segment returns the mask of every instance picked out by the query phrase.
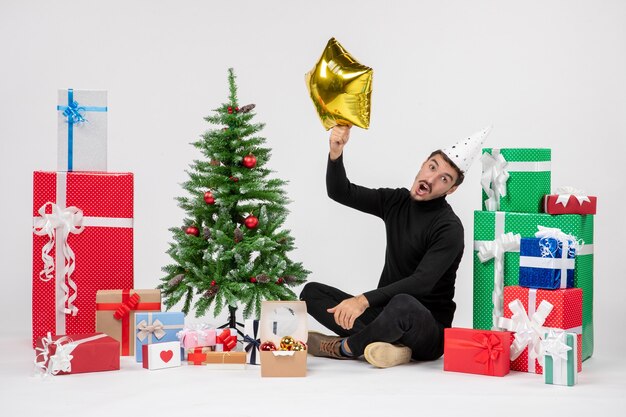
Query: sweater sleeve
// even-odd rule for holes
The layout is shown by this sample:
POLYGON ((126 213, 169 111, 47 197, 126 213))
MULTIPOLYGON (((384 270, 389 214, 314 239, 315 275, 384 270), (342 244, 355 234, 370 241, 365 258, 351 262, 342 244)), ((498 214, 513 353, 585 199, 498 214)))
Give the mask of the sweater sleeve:
POLYGON ((463 228, 460 222, 449 222, 439 227, 433 235, 433 239, 429 248, 415 270, 412 274, 388 285, 363 293, 371 306, 385 306, 392 297, 398 294, 408 294, 418 298, 430 294, 437 283, 446 273, 453 264, 458 261, 463 252, 464 244, 463 228))
POLYGON ((366 213, 368 213, 382 218, 383 214, 383 209, 384 193, 379 190, 368 188, 351 183, 347 177, 343 161, 343 155, 342 155, 334 161, 328 158, 326 178, 327 193, 330 198, 339 203, 366 213))

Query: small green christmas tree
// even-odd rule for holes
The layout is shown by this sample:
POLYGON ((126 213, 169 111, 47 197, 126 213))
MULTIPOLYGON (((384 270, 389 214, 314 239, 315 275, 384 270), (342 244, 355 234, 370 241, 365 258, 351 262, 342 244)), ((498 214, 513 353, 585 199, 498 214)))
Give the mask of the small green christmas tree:
POLYGON ((188 171, 189 179, 182 185, 190 196, 177 198, 180 207, 186 211, 184 226, 171 228, 174 240, 167 251, 174 262, 162 268, 165 274, 159 287, 162 291, 167 310, 184 299, 183 312, 187 315, 193 303, 197 318, 205 315, 212 305, 214 317, 219 315, 225 305, 232 311, 243 305, 243 317, 259 317, 262 300, 291 300, 297 297, 290 288, 304 283, 309 272, 300 263, 292 262, 286 254, 295 247, 289 230, 281 229, 288 213, 285 207, 289 202, 283 187, 288 181, 267 178, 272 171, 265 168, 270 156, 270 149, 263 147, 265 139, 257 135, 265 124, 252 123, 254 103, 239 108, 234 72, 231 67, 228 71, 229 100, 204 120, 218 127, 207 132, 193 145, 201 151, 206 160, 194 160, 188 171))

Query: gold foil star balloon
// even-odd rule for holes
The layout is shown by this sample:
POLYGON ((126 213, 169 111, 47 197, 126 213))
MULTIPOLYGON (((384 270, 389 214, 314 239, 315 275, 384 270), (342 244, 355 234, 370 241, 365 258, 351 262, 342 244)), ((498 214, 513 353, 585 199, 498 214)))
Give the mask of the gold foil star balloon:
POLYGON ((312 70, 305 75, 306 84, 323 126, 327 130, 338 124, 349 125, 355 125, 366 129, 369 128, 373 70, 357 62, 335 39, 331 38, 326 46, 321 57, 312 70))

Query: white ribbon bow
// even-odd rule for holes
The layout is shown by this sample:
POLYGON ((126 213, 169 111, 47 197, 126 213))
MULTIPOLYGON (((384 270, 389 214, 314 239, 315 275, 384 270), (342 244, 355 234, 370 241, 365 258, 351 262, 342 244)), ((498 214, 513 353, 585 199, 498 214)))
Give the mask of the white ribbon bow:
POLYGON ((141 321, 137 324, 137 329, 140 331, 136 334, 138 339, 143 342, 150 334, 154 334, 157 339, 161 339, 166 333, 163 324, 157 318, 152 325, 148 325, 145 319, 141 321))
POLYGON ((43 371, 44 375, 56 375, 60 372, 71 372, 71 361, 73 357, 71 354, 78 344, 72 343, 71 339, 65 336, 53 341, 49 331, 46 336, 42 338, 42 347, 36 347, 36 352, 38 352, 35 361, 35 365, 43 371), (54 354, 48 357, 49 348, 53 345, 57 346, 54 354))
POLYGON ((481 178, 481 185, 488 198, 485 202, 486 211, 497 211, 500 207, 500 198, 507 195, 507 182, 509 178, 509 173, 507 170, 508 163, 504 157, 499 152, 496 156, 486 152, 482 154, 481 159, 483 170, 481 178))
POLYGON ((538 232, 535 233, 535 237, 543 239, 552 238, 557 240, 560 242, 560 246, 562 250, 562 257, 566 258, 571 250, 574 255, 580 251, 585 242, 581 239, 579 240, 574 236, 563 232, 558 228, 551 228, 538 225, 538 232))
POLYGON ((51 202, 46 202, 38 211, 40 217, 35 219, 33 229, 34 234, 40 236, 48 236, 49 240, 42 248, 42 258, 44 266, 40 274, 40 279, 45 282, 50 280, 54 277, 53 273, 55 268, 54 259, 49 255, 55 244, 57 229, 60 235, 63 252, 65 269, 65 276, 67 276, 67 285, 64 278, 59 284, 64 293, 63 307, 62 311, 66 314, 77 315, 78 309, 73 303, 77 296, 77 287, 75 283, 70 277, 75 268, 75 255, 68 243, 68 237, 70 233, 79 234, 84 230, 83 221, 83 212, 75 206, 69 207, 64 209, 51 202), (53 209, 51 214, 46 214, 46 208, 49 206, 53 209), (73 290, 72 297, 69 296, 70 288, 73 290))
MULTIPOLYGON (((563 371, 566 370, 568 356, 568 352, 572 350, 572 348, 566 344, 566 333, 562 331, 555 331, 551 328, 545 340, 541 342, 541 355, 539 358, 541 366, 544 366, 545 356, 547 355, 552 357, 552 363, 553 367, 552 372, 553 380, 560 383, 563 382, 563 371)), ((575 369, 573 373, 577 373, 575 369)))
POLYGON ((546 338, 541 341, 541 354, 540 358, 543 359, 543 356, 547 355, 552 356, 555 361, 559 358, 567 361, 567 354, 572 348, 565 343, 566 333, 562 331, 555 331, 554 329, 550 329, 546 338))
MULTIPOLYGON (((510 353, 511 361, 516 360, 526 347, 528 347, 529 366, 536 359, 541 358, 540 343, 544 336, 545 330, 542 326, 548 316, 553 309, 553 305, 546 300, 542 300, 534 314, 529 318, 520 300, 515 298, 509 305, 513 316, 509 319, 502 317, 499 318, 499 327, 515 332, 515 337, 510 349, 510 353)), ((529 367, 529 372, 532 371, 529 367)))
POLYGON ((580 206, 585 202, 590 202, 589 198, 583 191, 570 186, 565 186, 557 188, 556 193, 558 196, 555 204, 561 204, 566 207, 571 196, 574 196, 578 201, 580 206))
POLYGON ((504 276, 504 253, 516 250, 520 248, 521 235, 509 232, 499 236, 495 240, 483 242, 478 249, 478 256, 481 262, 485 262, 493 258, 494 260, 494 289, 492 293, 492 300, 494 307, 492 314, 493 329, 497 330, 496 322, 503 314, 503 298, 504 276))

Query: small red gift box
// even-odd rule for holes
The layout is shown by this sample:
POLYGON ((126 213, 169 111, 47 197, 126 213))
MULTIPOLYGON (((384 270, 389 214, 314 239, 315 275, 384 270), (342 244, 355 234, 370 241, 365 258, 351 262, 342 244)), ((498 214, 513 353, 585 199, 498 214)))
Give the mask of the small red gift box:
POLYGON ((596 213, 597 197, 584 195, 581 191, 570 188, 562 188, 564 189, 557 190, 558 194, 544 196, 543 207, 545 213, 556 215, 557 214, 588 214, 595 215, 596 213))
POLYGON ((216 344, 215 351, 221 352, 225 352, 233 350, 237 345, 237 330, 233 328, 226 328, 224 329, 218 329, 216 332, 216 344))
MULTIPOLYGON (((521 331, 520 335, 513 334, 513 344, 511 348, 511 370, 543 374, 543 366, 539 363, 540 355, 540 342, 544 337, 544 333, 550 329, 560 329, 570 333, 577 333, 578 345, 582 347, 582 303, 583 293, 581 288, 573 288, 553 290, 532 289, 519 286, 506 286, 504 290, 504 314, 505 320, 501 320, 501 324, 506 322, 521 331), (520 344, 515 339, 521 340, 526 336, 530 342, 517 357, 516 346, 520 344), (523 323, 533 323, 537 331, 528 327, 523 323), (529 346, 533 353, 529 356, 529 346), (548 303, 553 307, 547 309, 548 303), (521 311, 513 311, 518 307, 521 311), (517 318, 522 321, 516 322, 517 318)), ((578 349, 577 367, 579 373, 582 369, 582 349, 578 349)))
POLYGON ((186 359, 189 365, 204 365, 209 362, 207 362, 207 354, 215 351, 215 346, 207 346, 203 347, 198 347, 190 348, 186 349, 186 359))
POLYGON ((120 370, 119 342, 103 333, 90 333, 65 336, 61 335, 55 336, 48 335, 38 339, 36 346, 36 366, 49 375, 60 375, 115 370, 120 370))
POLYGON ((510 367, 510 353, 511 333, 504 331, 493 331, 458 328, 445 328, 444 333, 444 371, 450 371, 495 376, 503 376, 509 373, 510 367))
POLYGON ((32 336, 33 345, 49 332, 53 334, 82 334, 95 332, 95 300, 97 289, 133 288, 133 173, 64 172, 33 172, 33 217, 32 336))

